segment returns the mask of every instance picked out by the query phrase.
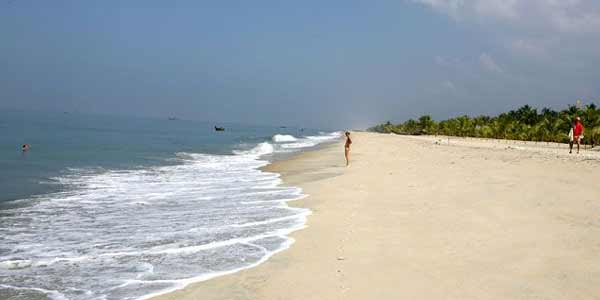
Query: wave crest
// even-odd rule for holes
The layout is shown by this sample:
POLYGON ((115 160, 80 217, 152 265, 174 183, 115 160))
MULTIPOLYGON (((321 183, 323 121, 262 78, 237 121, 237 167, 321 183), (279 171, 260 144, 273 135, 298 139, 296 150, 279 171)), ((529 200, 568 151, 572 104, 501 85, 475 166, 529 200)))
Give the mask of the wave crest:
POLYGON ((237 150, 233 151, 234 154, 243 155, 260 156, 270 154, 274 152, 274 146, 267 142, 262 142, 264 143, 259 143, 258 145, 251 149, 250 150, 242 151, 237 150))
POLYGON ((291 135, 287 135, 277 134, 272 137, 272 140, 277 143, 286 142, 291 142, 298 141, 296 140, 298 139, 291 135))

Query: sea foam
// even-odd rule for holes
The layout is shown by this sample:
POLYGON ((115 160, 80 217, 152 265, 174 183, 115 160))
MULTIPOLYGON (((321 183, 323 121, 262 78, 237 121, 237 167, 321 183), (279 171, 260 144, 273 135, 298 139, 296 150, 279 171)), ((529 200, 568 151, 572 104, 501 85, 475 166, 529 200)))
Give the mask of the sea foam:
POLYGON ((234 150, 234 154, 243 155, 249 155, 255 157, 259 157, 265 155, 270 154, 274 152, 274 148, 273 145, 267 142, 263 142, 252 148, 253 149, 242 151, 244 150, 234 150))
POLYGON ((277 134, 272 137, 273 142, 279 143, 284 142, 293 142, 297 140, 297 138, 291 135, 290 135, 277 134))
POLYGON ((177 164, 129 170, 73 169, 63 176, 53 179, 67 186, 65 191, 37 197, 31 206, 22 206, 0 211, 0 231, 3 237, 0 247, 0 278, 4 278, 0 291, 0 298, 17 290, 21 293, 42 294, 53 299, 141 299, 183 287, 187 284, 249 268, 261 263, 277 252, 287 248, 293 241, 287 234, 304 227, 309 210, 289 207, 286 202, 305 197, 300 188, 280 186, 281 180, 278 174, 260 171, 267 162, 260 157, 280 151, 282 145, 301 148, 334 138, 328 136, 322 139, 311 137, 277 139, 285 142, 276 146, 268 142, 259 143, 251 149, 234 151, 234 155, 215 155, 185 152, 175 153, 177 164))

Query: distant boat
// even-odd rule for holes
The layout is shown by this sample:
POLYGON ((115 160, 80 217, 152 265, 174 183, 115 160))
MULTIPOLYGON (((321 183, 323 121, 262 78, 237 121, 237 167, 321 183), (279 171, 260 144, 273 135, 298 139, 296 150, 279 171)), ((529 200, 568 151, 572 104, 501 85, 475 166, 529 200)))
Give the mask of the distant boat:
POLYGON ((168 120, 172 121, 176 120, 180 120, 176 117, 169 117, 168 120))
POLYGON ((224 127, 220 127, 214 126, 215 131, 225 131, 225 128, 224 127))

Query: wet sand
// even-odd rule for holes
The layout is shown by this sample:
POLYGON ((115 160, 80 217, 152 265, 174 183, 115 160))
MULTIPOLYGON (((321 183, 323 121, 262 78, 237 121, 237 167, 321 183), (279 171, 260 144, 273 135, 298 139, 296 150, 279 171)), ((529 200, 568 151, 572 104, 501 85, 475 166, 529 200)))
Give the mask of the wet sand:
POLYGON ((308 219, 307 228, 291 235, 296 241, 289 250, 283 251, 257 267, 195 284, 155 299, 438 299, 600 299, 600 151, 585 151, 580 155, 568 155, 568 146, 451 138, 449 144, 441 137, 410 137, 354 132, 350 167, 344 167, 342 142, 269 165, 265 170, 281 173, 286 184, 302 187, 309 197, 289 204, 309 208, 314 212, 308 219))

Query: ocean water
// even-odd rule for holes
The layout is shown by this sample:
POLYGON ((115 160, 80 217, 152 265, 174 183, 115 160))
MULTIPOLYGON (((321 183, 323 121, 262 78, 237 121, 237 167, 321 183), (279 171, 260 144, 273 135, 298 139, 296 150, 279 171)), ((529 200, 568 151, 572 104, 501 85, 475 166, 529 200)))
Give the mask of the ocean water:
POLYGON ((292 244, 288 233, 303 227, 309 210, 289 207, 286 202, 304 197, 300 188, 280 186, 279 174, 263 172, 259 168, 280 157, 338 139, 339 133, 307 129, 217 124, 226 127, 226 132, 215 132, 212 124, 200 122, 51 113, 0 112, 0 299, 20 300, 53 299, 142 299, 196 282, 257 265, 292 244), (20 145, 26 143, 32 145, 29 152, 21 154, 20 145))

